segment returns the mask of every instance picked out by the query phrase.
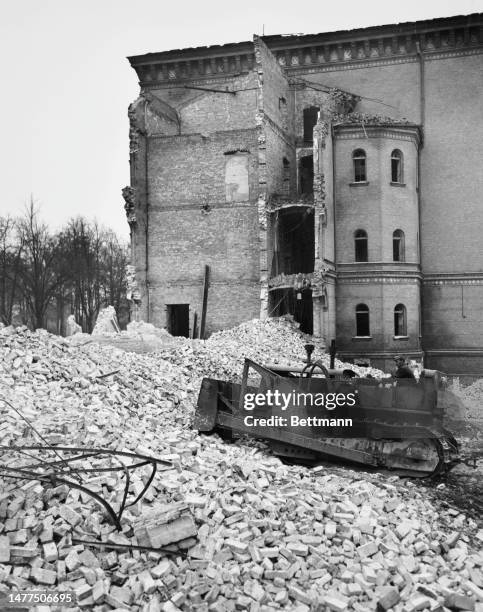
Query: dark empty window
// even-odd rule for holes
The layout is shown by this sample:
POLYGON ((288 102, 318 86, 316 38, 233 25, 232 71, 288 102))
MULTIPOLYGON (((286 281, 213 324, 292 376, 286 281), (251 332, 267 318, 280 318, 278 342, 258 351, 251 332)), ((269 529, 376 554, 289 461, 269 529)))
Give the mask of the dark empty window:
POLYGON ((394 336, 406 336, 407 334, 406 311, 406 307, 402 304, 396 304, 394 311, 394 336))
POLYGON ((354 235, 355 251, 355 262, 368 262, 368 241, 367 232, 364 230, 357 230, 354 235))
POLYGON ((358 304, 356 307, 356 336, 370 336, 369 308, 366 304, 358 304))
POLYGON ((300 159, 300 190, 301 194, 313 194, 313 181, 314 177, 313 160, 313 156, 311 155, 309 156, 305 156, 300 159))
POLYGON ((354 178, 354 182, 366 182, 366 155, 365 151, 361 149, 358 149, 353 152, 354 178))
POLYGON ((313 143, 313 129, 317 122, 319 107, 314 106, 304 109, 303 113, 304 127, 304 141, 307 143, 313 143))
POLYGON ((403 175, 402 170, 403 156, 401 151, 396 149, 392 151, 391 156, 391 182, 396 183, 403 183, 403 175))
POLYGON ((393 232, 393 261, 397 262, 401 262, 405 260, 404 245, 404 232, 399 229, 393 232))
POLYGON ((167 326, 169 333, 173 336, 182 336, 189 337, 189 304, 168 304, 167 307, 167 326))

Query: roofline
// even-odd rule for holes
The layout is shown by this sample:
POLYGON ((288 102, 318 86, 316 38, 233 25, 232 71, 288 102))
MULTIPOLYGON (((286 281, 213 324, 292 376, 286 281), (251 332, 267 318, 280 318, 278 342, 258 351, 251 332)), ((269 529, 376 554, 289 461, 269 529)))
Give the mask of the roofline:
MULTIPOLYGON (((483 13, 474 13, 466 15, 461 15, 410 22, 390 24, 347 30, 341 30, 303 35, 271 35, 261 37, 270 49, 276 50, 304 45, 342 42, 354 39, 358 40, 380 36, 387 30, 389 34, 396 35, 423 33, 427 31, 433 31, 444 30, 450 27, 483 25, 483 13)), ((133 68, 145 64, 151 64, 161 61, 170 61, 192 59, 203 59, 240 53, 248 53, 253 52, 253 40, 222 45, 217 45, 185 48, 131 56, 127 58, 133 68)))
POLYGON ((140 55, 128 56, 127 58, 133 68, 143 64, 151 64, 160 61, 165 61, 190 58, 199 59, 204 59, 227 55, 253 52, 253 41, 244 41, 236 43, 230 43, 223 45, 216 45, 197 47, 193 47, 150 53, 140 55))
POLYGON ((291 47, 290 43, 294 43, 294 46, 308 45, 313 41, 319 43, 344 41, 354 39, 360 40, 366 38, 370 38, 381 36, 385 30, 390 30, 392 35, 397 35, 421 33, 428 31, 446 30, 448 27, 459 26, 483 25, 483 13, 472 13, 467 15, 460 15, 410 22, 406 22, 367 27, 348 30, 340 30, 329 32, 324 32, 312 34, 291 36, 279 35, 264 36, 263 40, 269 47, 273 49, 291 47))

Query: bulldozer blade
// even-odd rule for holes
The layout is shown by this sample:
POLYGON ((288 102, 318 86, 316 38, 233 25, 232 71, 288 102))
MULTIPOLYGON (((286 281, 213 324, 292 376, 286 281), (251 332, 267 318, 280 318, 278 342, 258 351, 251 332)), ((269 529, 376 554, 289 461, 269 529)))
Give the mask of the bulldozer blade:
POLYGON ((238 405, 240 394, 240 385, 235 383, 209 378, 203 378, 201 386, 194 421, 194 428, 201 432, 208 432, 213 431, 217 423, 217 417, 219 410, 225 411, 238 405))
POLYGON ((222 382, 215 379, 203 378, 199 395, 194 421, 194 428, 201 432, 208 432, 213 430, 215 425, 218 407, 218 391, 219 383, 222 382))

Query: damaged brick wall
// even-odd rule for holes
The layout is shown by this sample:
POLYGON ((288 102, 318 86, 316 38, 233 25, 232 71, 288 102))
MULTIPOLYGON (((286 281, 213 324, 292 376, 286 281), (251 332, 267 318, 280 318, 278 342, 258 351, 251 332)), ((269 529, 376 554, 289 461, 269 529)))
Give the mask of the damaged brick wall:
POLYGON ((257 316, 259 306, 259 279, 258 230, 256 203, 258 192, 258 157, 255 121, 256 94, 253 90, 253 73, 204 87, 222 90, 249 89, 235 95, 176 88, 157 89, 149 92, 148 112, 142 115, 144 132, 139 139, 143 146, 148 146, 148 165, 144 165, 146 149, 137 151, 134 172, 137 191, 141 190, 144 197, 139 198, 140 215, 133 232, 134 257, 143 287, 139 316, 161 327, 168 324, 166 304, 190 304, 190 332, 195 311, 201 316, 204 266, 210 265, 210 280, 206 329, 207 333, 257 316), (232 159, 242 159, 242 166, 238 166, 234 175, 227 170, 232 159), (147 257, 149 300, 142 279, 147 257), (149 240, 147 251, 144 237, 147 215, 149 240))

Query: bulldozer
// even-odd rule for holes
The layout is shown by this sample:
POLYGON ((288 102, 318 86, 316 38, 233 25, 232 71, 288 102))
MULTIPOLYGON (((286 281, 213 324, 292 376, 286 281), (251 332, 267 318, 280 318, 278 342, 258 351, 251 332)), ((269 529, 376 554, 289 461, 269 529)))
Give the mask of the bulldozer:
POLYGON ((398 474, 413 477, 433 477, 449 470, 458 460, 458 445, 453 435, 443 425, 446 383, 444 374, 434 370, 423 370, 419 379, 408 379, 360 377, 351 368, 339 369, 325 366, 321 360, 311 361, 314 345, 306 345, 307 356, 304 365, 291 367, 274 364, 261 364, 246 358, 240 384, 209 378, 202 379, 193 428, 204 434, 217 432, 225 439, 246 435, 264 440, 283 461, 313 465, 328 460, 357 465, 366 469, 391 470, 398 474))

